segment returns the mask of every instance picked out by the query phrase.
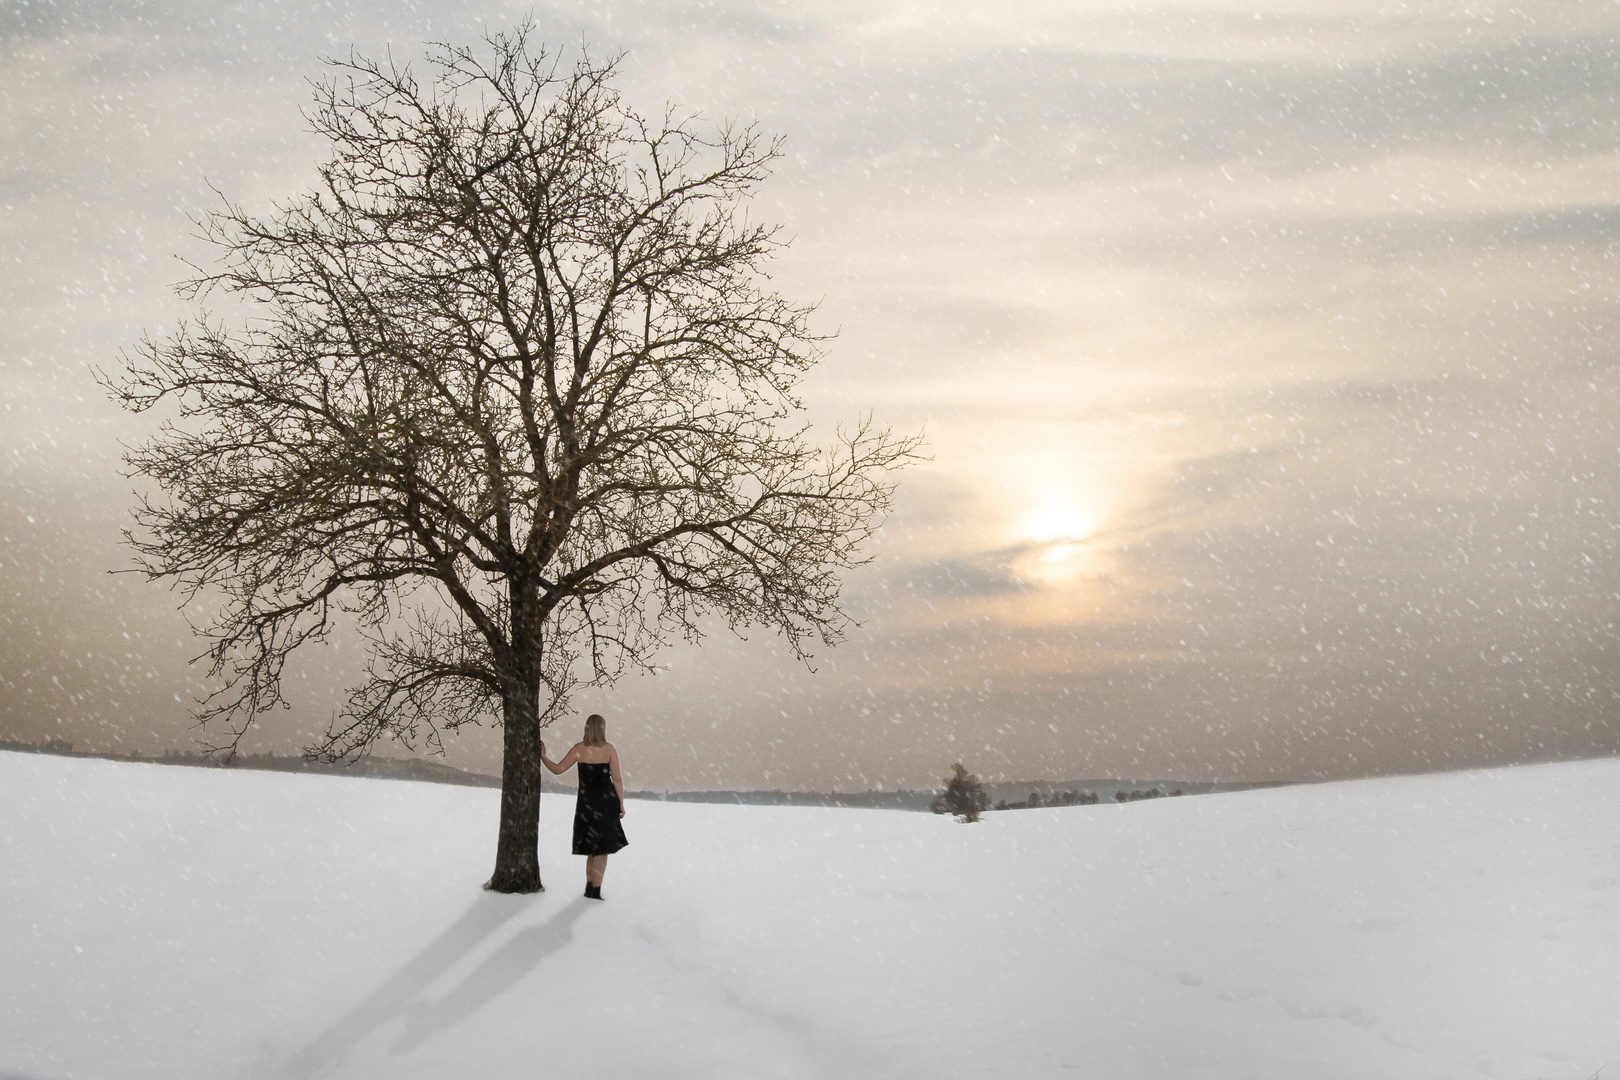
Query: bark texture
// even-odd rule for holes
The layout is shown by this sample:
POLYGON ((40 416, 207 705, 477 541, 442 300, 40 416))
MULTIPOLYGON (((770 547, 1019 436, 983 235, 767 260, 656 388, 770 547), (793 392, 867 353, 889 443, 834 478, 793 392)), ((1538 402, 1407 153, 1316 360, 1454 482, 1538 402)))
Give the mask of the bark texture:
POLYGON ((503 710, 504 725, 502 785, 495 871, 484 888, 501 893, 531 893, 543 890, 538 857, 538 826, 541 803, 541 763, 539 755, 540 738, 533 705, 508 699, 503 710))

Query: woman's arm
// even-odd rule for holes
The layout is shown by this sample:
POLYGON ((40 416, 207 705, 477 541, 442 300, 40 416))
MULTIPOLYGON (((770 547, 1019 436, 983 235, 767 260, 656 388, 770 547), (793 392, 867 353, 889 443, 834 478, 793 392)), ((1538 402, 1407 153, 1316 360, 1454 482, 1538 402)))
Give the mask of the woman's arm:
POLYGON ((620 768, 619 759, 615 748, 609 744, 609 761, 611 777, 619 799, 621 820, 625 815, 625 803, 624 790, 620 768))
POLYGON ((578 758, 579 744, 574 745, 563 759, 557 762, 552 762, 546 755, 542 741, 540 754, 542 761, 546 768, 554 774, 559 775, 574 765, 578 758))

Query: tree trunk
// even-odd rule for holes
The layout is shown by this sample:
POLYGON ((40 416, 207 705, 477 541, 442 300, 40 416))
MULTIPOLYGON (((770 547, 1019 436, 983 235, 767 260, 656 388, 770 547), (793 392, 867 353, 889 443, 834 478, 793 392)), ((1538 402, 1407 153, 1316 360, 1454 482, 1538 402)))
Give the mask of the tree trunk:
POLYGON ((538 822, 541 794, 541 767, 535 693, 529 693, 527 701, 509 692, 503 702, 503 763, 501 804, 496 863, 493 875, 484 887, 491 891, 503 893, 531 893, 543 890, 538 863, 538 822))

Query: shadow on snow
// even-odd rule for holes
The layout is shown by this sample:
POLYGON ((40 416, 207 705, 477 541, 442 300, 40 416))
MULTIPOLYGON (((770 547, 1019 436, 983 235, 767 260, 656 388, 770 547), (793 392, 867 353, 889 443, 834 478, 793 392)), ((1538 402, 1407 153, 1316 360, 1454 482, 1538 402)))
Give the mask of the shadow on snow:
POLYGON ((484 894, 465 913, 366 998, 267 1075, 278 1080, 305 1080, 331 1070, 364 1038, 396 1017, 404 1016, 406 1030, 389 1049, 396 1056, 407 1052, 471 1015, 500 995, 573 939, 573 924, 591 902, 579 897, 545 923, 521 931, 437 1002, 420 1001, 417 996, 433 981, 500 928, 529 908, 539 897, 484 894))

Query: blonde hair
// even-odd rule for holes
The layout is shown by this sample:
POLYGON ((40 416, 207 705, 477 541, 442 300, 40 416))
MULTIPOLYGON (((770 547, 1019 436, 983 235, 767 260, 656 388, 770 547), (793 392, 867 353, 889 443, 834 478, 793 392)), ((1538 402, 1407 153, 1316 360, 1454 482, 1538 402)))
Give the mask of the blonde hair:
POLYGON ((606 744, 605 732, 606 720, 601 714, 590 714, 585 723, 583 743, 588 746, 601 746, 606 744))

